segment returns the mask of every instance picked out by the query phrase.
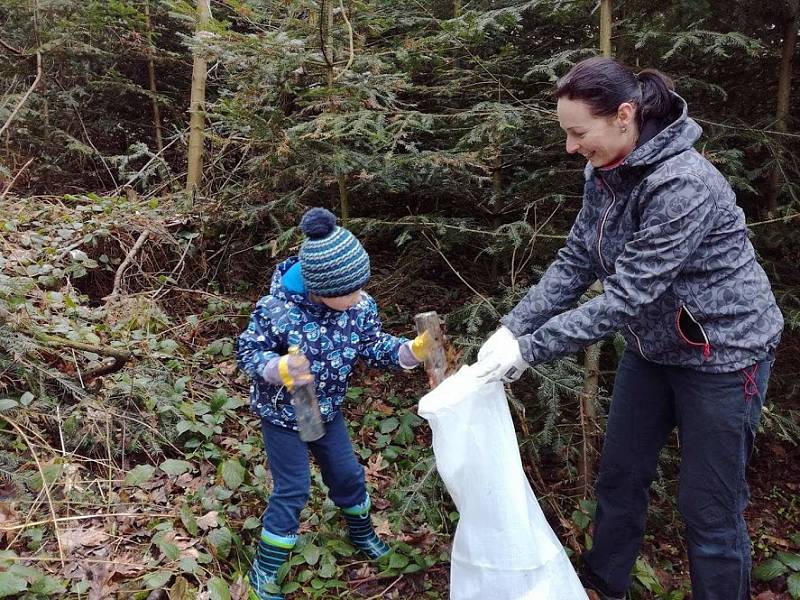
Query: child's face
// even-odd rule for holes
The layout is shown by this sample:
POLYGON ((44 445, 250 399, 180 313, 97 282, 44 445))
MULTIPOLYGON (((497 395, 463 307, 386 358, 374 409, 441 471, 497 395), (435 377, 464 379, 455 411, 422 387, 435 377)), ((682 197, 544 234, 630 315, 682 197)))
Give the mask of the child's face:
POLYGON ((360 289, 348 295, 339 297, 325 298, 319 297, 318 300, 330 308, 337 311, 344 311, 350 308, 360 301, 362 292, 360 289))

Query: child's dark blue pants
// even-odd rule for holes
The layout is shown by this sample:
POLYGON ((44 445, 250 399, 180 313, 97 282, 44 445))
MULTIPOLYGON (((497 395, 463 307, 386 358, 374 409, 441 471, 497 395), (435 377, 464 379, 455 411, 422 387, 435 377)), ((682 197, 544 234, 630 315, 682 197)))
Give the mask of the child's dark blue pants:
POLYGON ((367 498, 363 468, 356 458, 343 416, 338 411, 336 417, 326 425, 326 434, 317 441, 308 443, 301 441, 298 432, 262 421, 262 431, 264 443, 273 482, 273 490, 262 519, 263 528, 274 535, 287 536, 295 534, 298 530, 300 513, 309 498, 310 481, 309 449, 320 468, 325 485, 329 488, 329 497, 339 508, 350 508, 364 503, 367 498))
POLYGON ((684 522, 694 600, 750 600, 750 543, 743 514, 749 497, 745 474, 762 408, 772 361, 766 360, 740 371, 725 373, 707 373, 687 368, 654 364, 627 350, 620 363, 614 386, 596 490, 598 500, 593 546, 583 557, 587 573, 608 595, 622 597, 630 585, 630 574, 643 539, 650 485, 655 476, 659 453, 676 426, 681 455, 678 497, 678 508, 684 522))

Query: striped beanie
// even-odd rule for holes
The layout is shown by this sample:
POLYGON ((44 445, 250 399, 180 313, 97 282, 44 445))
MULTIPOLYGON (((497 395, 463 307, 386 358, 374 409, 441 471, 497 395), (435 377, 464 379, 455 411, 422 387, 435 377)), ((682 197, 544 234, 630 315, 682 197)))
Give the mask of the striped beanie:
POLYGON ((362 288, 367 282, 370 276, 370 262, 368 254, 354 235, 346 229, 336 226, 336 216, 324 208, 312 208, 303 215, 299 226, 307 237, 300 250, 299 255, 302 277, 307 291, 321 297, 331 298, 345 296, 362 288))

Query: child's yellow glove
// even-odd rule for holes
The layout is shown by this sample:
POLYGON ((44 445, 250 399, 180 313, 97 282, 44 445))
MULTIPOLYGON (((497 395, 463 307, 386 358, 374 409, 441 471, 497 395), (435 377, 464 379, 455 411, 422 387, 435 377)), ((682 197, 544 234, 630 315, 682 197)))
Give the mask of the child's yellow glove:
POLYGON ((297 348, 293 346, 286 355, 274 358, 267 363, 263 372, 263 377, 266 381, 275 385, 285 385, 291 392, 296 386, 313 382, 314 378, 310 371, 310 364, 307 358, 297 348))
POLYGON ((410 341, 410 349, 419 362, 422 362, 428 358, 433 347, 434 341, 432 337, 427 330, 410 341))
POLYGON ((278 365, 278 372, 282 383, 291 391, 297 386, 313 382, 313 376, 310 372, 310 363, 304 355, 291 353, 280 357, 278 365))

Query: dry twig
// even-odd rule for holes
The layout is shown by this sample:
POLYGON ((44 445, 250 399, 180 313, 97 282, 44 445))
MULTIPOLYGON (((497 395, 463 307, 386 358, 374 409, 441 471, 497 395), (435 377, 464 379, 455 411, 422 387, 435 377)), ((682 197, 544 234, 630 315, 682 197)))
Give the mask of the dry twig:
POLYGON ((0 136, 8 128, 19 110, 25 103, 31 94, 39 84, 43 76, 42 57, 40 52, 36 52, 37 66, 37 74, 35 80, 13 110, 0 130, 0 136))
POLYGON ((116 271, 112 292, 104 298, 106 305, 108 304, 119 296, 122 277, 125 271, 132 262, 135 257, 141 249, 151 234, 150 229, 145 229, 141 234, 116 271))

